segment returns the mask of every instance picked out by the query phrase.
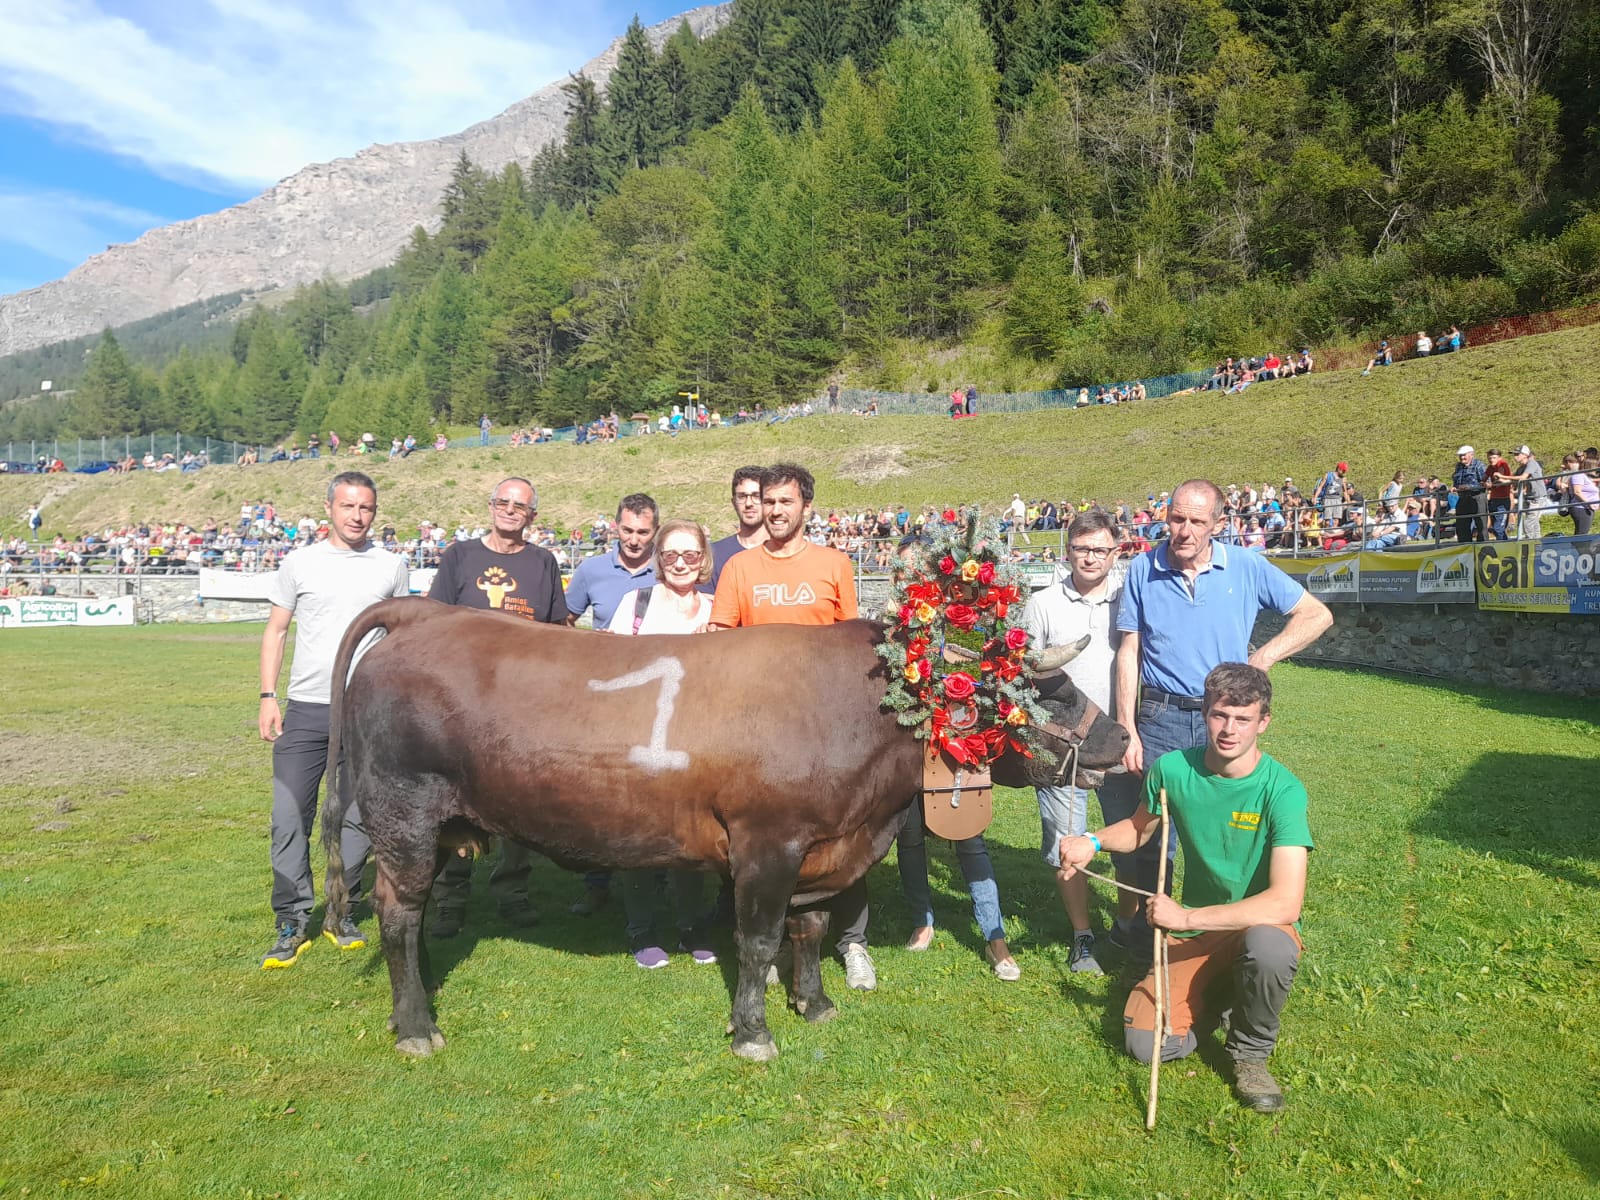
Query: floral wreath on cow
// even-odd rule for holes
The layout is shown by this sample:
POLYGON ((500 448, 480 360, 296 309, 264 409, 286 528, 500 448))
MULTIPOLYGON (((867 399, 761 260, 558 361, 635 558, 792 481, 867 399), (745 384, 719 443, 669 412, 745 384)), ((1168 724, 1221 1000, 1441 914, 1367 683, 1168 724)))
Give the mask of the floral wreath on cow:
POLYGON ((963 767, 980 771, 1008 748, 1032 758, 1021 730, 1049 719, 1029 685, 1028 634, 1011 616, 1020 612, 1028 590, 1021 570, 1003 560, 1004 541, 996 523, 972 511, 944 510, 940 524, 927 530, 916 562, 899 566, 893 578, 887 633, 876 652, 890 667, 890 680, 883 704, 897 713, 897 720, 929 743, 930 758, 942 751, 963 767))

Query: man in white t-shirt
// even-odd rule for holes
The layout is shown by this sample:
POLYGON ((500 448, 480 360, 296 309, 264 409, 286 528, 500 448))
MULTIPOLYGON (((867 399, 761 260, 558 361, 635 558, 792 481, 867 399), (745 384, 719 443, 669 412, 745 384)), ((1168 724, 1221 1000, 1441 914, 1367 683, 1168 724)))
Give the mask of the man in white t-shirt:
MULTIPOLYGON (((1032 647, 1040 649, 1071 644, 1087 636, 1089 643, 1065 668, 1078 689, 1114 719, 1115 654, 1121 638, 1116 626, 1122 581, 1111 573, 1119 538, 1115 522, 1104 510, 1092 509, 1075 517, 1067 537, 1070 573, 1062 580, 1033 594, 1022 617, 1032 647)), ((1067 780, 1058 786, 1037 789, 1042 834, 1041 847, 1045 861, 1058 868, 1060 839, 1087 828, 1087 791, 1067 780)), ((1084 875, 1057 882, 1061 898, 1074 927, 1068 970, 1096 975, 1102 972, 1095 955, 1095 936, 1089 926, 1088 889, 1084 875)), ((1138 777, 1125 773, 1107 775, 1096 793, 1108 823, 1128 817, 1140 800, 1138 777)), ((1127 932, 1138 911, 1133 894, 1119 891, 1119 923, 1112 936, 1126 945, 1127 932)), ((1131 882, 1131 863, 1116 862, 1118 877, 1131 882)))
MULTIPOLYGON (((271 818, 272 901, 278 936, 261 963, 263 969, 292 967, 309 944, 308 925, 314 898, 309 846, 321 781, 327 765, 332 670, 341 639, 354 618, 375 601, 410 594, 407 562, 370 541, 368 536, 377 510, 377 487, 367 475, 354 471, 338 474, 329 482, 325 504, 329 523, 328 538, 293 551, 283 561, 269 587, 271 610, 261 645, 258 729, 263 740, 273 743, 273 794, 271 818), (296 624, 297 636, 287 695, 290 703, 286 717, 279 707, 277 689, 290 622, 296 624)), ((354 805, 346 812, 342 841, 346 882, 353 902, 360 897, 361 875, 371 846, 354 805)), ((360 949, 366 939, 348 916, 335 929, 324 926, 323 934, 342 950, 360 949)))

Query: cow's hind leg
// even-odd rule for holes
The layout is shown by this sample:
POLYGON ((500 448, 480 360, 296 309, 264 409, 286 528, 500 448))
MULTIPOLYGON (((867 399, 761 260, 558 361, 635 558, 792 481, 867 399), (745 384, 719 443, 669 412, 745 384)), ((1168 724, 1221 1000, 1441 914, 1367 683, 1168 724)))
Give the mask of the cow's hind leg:
POLYGON ((779 1052, 767 1026, 765 1012, 765 987, 767 970, 776 956, 789 900, 798 874, 798 860, 790 862, 765 861, 735 869, 736 942, 740 959, 732 1013, 733 1053, 755 1061, 771 1061, 779 1052))
POLYGON ((393 1005, 389 1026, 396 1034, 396 1048, 400 1053, 413 1056, 426 1056, 445 1045, 444 1038, 432 1018, 423 973, 421 934, 424 889, 419 897, 414 890, 401 888, 381 863, 375 880, 374 897, 378 913, 382 945, 390 975, 393 1005))
POLYGON ((791 914, 787 919, 787 928, 794 950, 794 974, 790 990, 790 1000, 797 1012, 813 1023, 831 1019, 838 1011, 823 989, 820 968, 821 945, 828 926, 829 914, 826 909, 813 909, 791 914))

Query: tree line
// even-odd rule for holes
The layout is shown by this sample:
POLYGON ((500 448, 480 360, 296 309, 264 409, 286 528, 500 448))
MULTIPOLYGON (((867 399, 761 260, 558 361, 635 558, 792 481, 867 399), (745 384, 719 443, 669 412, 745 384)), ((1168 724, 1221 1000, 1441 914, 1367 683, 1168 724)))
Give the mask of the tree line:
MULTIPOLYGON (((702 42, 684 26, 657 51, 635 19, 604 94, 584 76, 568 80, 566 139, 496 173, 461 158, 442 197, 440 231, 417 230, 380 289, 319 282, 279 309, 257 308, 234 328, 230 343, 155 359, 127 355, 109 334, 92 353, 72 402, 50 410, 59 428, 84 434, 169 429, 262 441, 333 428, 395 436, 479 418, 559 425, 607 411, 658 407, 691 388, 726 405, 791 399, 841 370, 867 385, 899 386, 931 351, 963 342, 991 345, 1022 383, 1070 385, 1175 372, 1220 356, 1473 322, 1600 297, 1600 140, 1594 132, 1600 107, 1600 8, 1591 0, 736 0, 730 23, 702 42)), ((0 410, 0 437, 25 416, 0 410)))

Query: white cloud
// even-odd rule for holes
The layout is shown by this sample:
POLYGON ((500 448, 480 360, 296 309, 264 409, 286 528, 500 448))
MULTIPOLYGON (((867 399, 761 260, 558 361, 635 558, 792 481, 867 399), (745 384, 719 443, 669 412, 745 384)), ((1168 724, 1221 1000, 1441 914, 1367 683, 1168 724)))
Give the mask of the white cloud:
POLYGON ((175 178, 207 178, 237 187, 268 184, 314 162, 350 154, 367 144, 438 137, 484 119, 578 66, 619 31, 610 4, 570 0, 553 15, 543 3, 520 15, 543 22, 538 35, 519 27, 508 6, 493 0, 171 0, 55 0, 37 4, 0 3, 0 111, 42 122, 97 147, 126 155, 175 178))
MULTIPOLYGON (((66 192, 0 190, 0 244, 12 244, 62 263, 76 263, 105 249, 108 244, 127 240, 150 228, 167 222, 164 217, 102 200, 66 192)), ((12 290, 0 280, 0 296, 12 290)))

